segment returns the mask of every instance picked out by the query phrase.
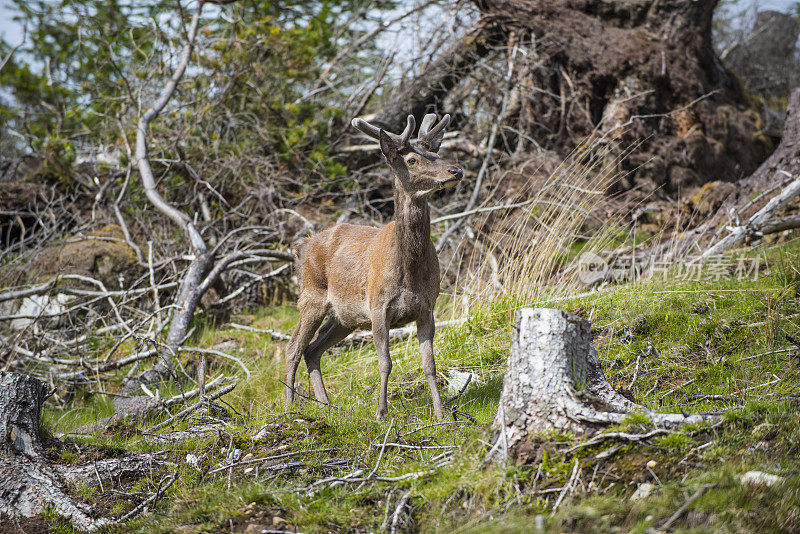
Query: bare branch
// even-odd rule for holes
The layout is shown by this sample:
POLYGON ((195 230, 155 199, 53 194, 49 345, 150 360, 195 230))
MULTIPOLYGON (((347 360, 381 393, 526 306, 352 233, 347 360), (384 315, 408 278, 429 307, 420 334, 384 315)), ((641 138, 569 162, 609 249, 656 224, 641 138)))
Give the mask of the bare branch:
POLYGON ((155 104, 140 117, 137 128, 135 158, 145 190, 147 197, 159 211, 170 218, 186 232, 193 248, 199 252, 206 252, 206 244, 194 226, 190 218, 165 201, 156 188, 156 184, 148 157, 147 136, 149 125, 161 112, 171 98, 188 65, 189 60, 194 47, 201 13, 205 2, 200 1, 192 19, 186 43, 183 48, 180 61, 171 78, 160 94, 155 104))

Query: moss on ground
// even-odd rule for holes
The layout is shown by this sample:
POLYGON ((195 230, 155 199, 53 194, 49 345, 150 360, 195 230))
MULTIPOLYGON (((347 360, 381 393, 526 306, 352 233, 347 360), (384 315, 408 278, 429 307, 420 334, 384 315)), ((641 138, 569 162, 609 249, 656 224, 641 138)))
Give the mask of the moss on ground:
MULTIPOLYGON (((728 273, 718 279, 686 280, 673 276, 618 286, 552 303, 522 302, 509 295, 477 308, 465 324, 439 330, 434 347, 442 388, 450 370, 473 371, 477 378, 458 400, 459 421, 436 425, 414 338, 393 343, 389 421, 374 420, 378 375, 374 349, 366 342, 323 357, 323 373, 333 406, 328 408, 306 400, 287 412, 283 405, 283 361, 274 357, 281 344, 262 334, 202 324, 195 343, 205 348, 225 344, 225 351, 241 359, 253 373, 224 398, 228 427, 189 442, 155 444, 147 439, 152 421, 133 430, 118 428, 75 440, 82 453, 56 455, 54 462, 75 463, 88 451, 165 451, 175 465, 129 485, 109 514, 128 510, 176 468, 180 478, 150 512, 108 532, 260 532, 265 529, 311 532, 368 532, 391 527, 399 499, 407 500, 395 523, 399 531, 444 532, 532 532, 538 524, 553 532, 645 532, 659 528, 702 487, 702 493, 672 521, 671 529, 689 532, 792 532, 800 529, 800 427, 798 419, 800 360, 797 347, 786 336, 799 337, 798 246, 796 242, 760 251, 760 277, 739 280, 728 273), (592 318, 592 334, 610 383, 649 408, 662 411, 723 412, 722 424, 690 427, 638 443, 610 441, 566 453, 582 440, 565 434, 536 437, 536 462, 529 465, 483 465, 490 425, 496 411, 515 309, 524 305, 554 305, 592 318), (780 475, 784 481, 771 487, 742 485, 738 476, 752 469, 780 475), (240 449, 243 461, 275 456, 272 460, 219 470, 232 449, 240 449), (374 470, 377 479, 358 483, 334 480, 359 470, 361 478, 374 470), (642 499, 630 499, 641 484, 652 484, 652 492, 642 499), (198 468, 187 465, 186 454, 198 457, 198 468), (571 477, 573 490, 560 495, 571 477), (265 428, 263 439, 253 439, 260 428, 265 428)), ((84 395, 61 409, 47 408, 44 425, 53 433, 61 433, 111 411, 107 395, 84 395)), ((280 307, 236 320, 289 333, 297 317, 292 307, 280 307)), ((209 376, 242 372, 227 359, 209 357, 209 376)), ((619 428, 634 433, 653 429, 647 417, 633 415, 619 428)), ((115 499, 112 490, 80 490, 76 496, 95 503, 115 499)), ((298 374, 301 393, 311 395, 303 367, 298 374)), ((48 519, 54 530, 65 530, 64 522, 55 517, 48 519)), ((193 375, 193 360, 181 360, 187 376, 193 375)), ((177 393, 175 385, 162 388, 163 397, 177 393)), ((185 421, 173 429, 185 428, 195 421, 185 421)))

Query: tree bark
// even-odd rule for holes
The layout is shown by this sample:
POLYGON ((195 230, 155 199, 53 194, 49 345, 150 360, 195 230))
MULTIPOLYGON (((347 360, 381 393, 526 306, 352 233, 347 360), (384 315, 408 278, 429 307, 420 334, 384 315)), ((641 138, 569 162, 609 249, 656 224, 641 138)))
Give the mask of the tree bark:
POLYGON ((46 461, 39 433, 39 417, 42 404, 46 397, 47 391, 46 385, 34 378, 16 373, 0 372, 0 518, 20 516, 31 517, 40 514, 46 506, 52 506, 56 512, 67 518, 75 528, 82 531, 92 530, 107 522, 91 518, 66 495, 54 471, 46 461))
POLYGON ((526 308, 518 311, 499 408, 492 427, 497 437, 489 456, 503 458, 523 455, 531 437, 536 434, 551 431, 565 431, 581 434, 589 433, 605 425, 622 422, 629 413, 638 412, 647 415, 656 426, 674 427, 687 423, 695 423, 712 419, 710 416, 657 413, 631 401, 616 392, 604 376, 597 352, 590 344, 590 323, 573 314, 555 309, 536 309, 526 308))

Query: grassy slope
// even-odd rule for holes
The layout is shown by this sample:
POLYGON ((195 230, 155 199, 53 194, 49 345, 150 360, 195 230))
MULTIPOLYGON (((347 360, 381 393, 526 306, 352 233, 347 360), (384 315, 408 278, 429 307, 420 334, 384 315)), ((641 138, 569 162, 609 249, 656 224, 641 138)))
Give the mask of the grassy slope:
MULTIPOLYGON (((167 450, 178 466, 180 478, 156 509, 117 531, 169 532, 234 531, 296 528, 303 532, 377 531, 384 520, 389 495, 392 512, 399 497, 409 491, 412 520, 400 526, 427 532, 531 532, 537 515, 544 514, 548 531, 643 532, 666 521, 702 484, 710 486, 674 524, 688 531, 795 531, 800 528, 800 429, 797 413, 798 399, 782 398, 800 390, 800 360, 790 344, 784 336, 797 334, 800 317, 797 243, 765 251, 770 273, 756 280, 658 280, 615 287, 589 296, 551 304, 593 317, 594 339, 610 382, 654 410, 725 411, 724 424, 714 429, 692 428, 637 444, 623 443, 617 452, 599 460, 594 456, 618 442, 580 449, 576 456, 565 456, 562 451, 581 440, 565 435, 541 436, 537 462, 527 466, 481 467, 489 426, 497 407, 515 307, 532 304, 506 297, 475 311, 465 325, 439 331, 434 348, 441 378, 451 369, 475 371, 480 378, 458 401, 460 409, 476 421, 433 426, 429 394, 421 372, 415 339, 392 344, 393 371, 390 388, 390 421, 375 421, 378 375, 373 346, 366 344, 323 357, 323 373, 334 407, 328 409, 306 401, 287 414, 282 404, 282 362, 274 358, 275 344, 266 336, 224 328, 204 328, 197 345, 208 347, 231 340, 239 349, 229 349, 255 372, 225 398, 231 423, 228 432, 171 445, 149 445, 143 433, 113 429, 79 443, 83 450, 115 455, 120 449, 167 450), (375 467, 388 427, 390 443, 459 448, 387 449, 375 474, 386 477, 419 472, 426 474, 397 482, 371 482, 301 490, 320 478, 375 467), (261 464, 258 470, 206 473, 221 464, 231 446, 257 457, 300 451, 296 455, 261 464), (736 476, 753 468, 785 476, 785 483, 770 487, 741 486, 736 476), (553 517, 552 506, 577 462, 580 476, 575 492, 568 494, 553 517), (644 481, 657 487, 646 499, 631 501, 629 496, 644 481), (190 452, 200 457, 200 471, 186 466, 185 455, 190 452), (701 400, 708 394, 733 396, 739 400, 701 400), (253 434, 266 423, 268 437, 256 442, 253 434), (267 466, 300 461, 304 464, 271 470, 267 466), (436 467, 438 461, 450 457, 452 462, 436 467)), ((93 396, 66 412, 47 410, 44 420, 52 432, 62 432, 110 411, 106 396, 93 396)), ((75 494, 114 515, 131 508, 138 498, 122 498, 111 489, 79 488, 75 494)), ((253 318, 253 326, 290 331, 296 317, 293 308, 268 309, 253 318)), ((163 473, 130 483, 127 491, 153 490, 163 473)), ((211 374, 238 372, 226 359, 210 361, 211 374)), ((639 433, 652 428, 644 418, 632 416, 626 430, 639 433)), ((62 462, 79 461, 79 453, 61 452, 62 462)), ((304 367, 300 368, 301 388, 309 390, 304 367)), ((58 518, 50 518, 53 529, 66 529, 58 518)))

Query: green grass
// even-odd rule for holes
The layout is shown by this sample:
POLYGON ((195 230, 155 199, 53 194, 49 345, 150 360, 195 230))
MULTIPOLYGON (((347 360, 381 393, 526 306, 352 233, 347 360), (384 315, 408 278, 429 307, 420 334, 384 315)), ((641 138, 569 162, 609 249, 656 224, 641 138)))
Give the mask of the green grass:
MULTIPOLYGON (((274 357, 276 345, 269 336, 203 324, 194 343, 202 348, 232 341, 226 352, 241 358, 253 373, 224 398, 229 425, 224 431, 192 441, 163 445, 149 444, 144 433, 156 422, 141 423, 135 433, 113 429, 76 441, 86 451, 166 451, 181 476, 153 511, 109 531, 176 532, 244 531, 252 523, 268 528, 296 528, 302 532, 379 531, 389 504, 390 517, 400 496, 408 492, 411 521, 400 524, 407 530, 426 532, 531 532, 540 513, 549 532, 645 532, 664 523, 702 484, 710 486, 672 526, 685 532, 791 532, 800 528, 800 430, 797 398, 785 398, 800 390, 800 359, 785 335, 800 337, 800 303, 797 299, 798 242, 760 251, 768 267, 759 279, 684 280, 669 278, 619 285, 582 297, 550 302, 528 302, 510 295, 473 307, 471 317, 464 325, 439 330, 434 346, 441 387, 449 370, 474 371, 478 378, 458 401, 459 410, 475 420, 434 426, 430 396, 421 369, 415 337, 391 344, 390 420, 375 421, 378 375, 373 346, 367 343, 323 356, 323 374, 333 407, 302 400, 288 413, 283 405, 283 361, 274 357), (538 436, 534 441, 536 461, 527 465, 482 465, 501 389, 515 308, 528 305, 554 306, 592 317, 592 334, 609 381, 652 410, 724 413, 723 424, 713 428, 691 427, 638 444, 608 441, 566 457, 562 451, 581 440, 569 435, 538 436), (429 447, 455 446, 452 462, 436 467, 434 459, 446 449, 386 449, 376 473, 384 478, 423 472, 418 478, 305 489, 320 479, 374 468, 390 424, 389 441, 429 447), (304 464, 283 470, 261 470, 207 473, 222 464, 231 446, 258 457, 289 452, 299 453, 278 462, 300 461, 304 464), (760 470, 786 477, 782 484, 771 487, 742 486, 737 477, 748 470, 760 470), (567 495, 551 518, 558 491, 570 477, 576 459, 581 473, 576 492, 567 495), (657 488, 645 499, 630 501, 630 495, 645 481, 657 488), (186 466, 186 453, 200 457, 200 471, 186 466), (253 437, 261 425, 269 425, 266 439, 255 441, 253 437), (618 450, 603 459, 595 456, 614 447, 618 450)), ((111 412, 110 396, 85 394, 61 409, 48 405, 43 423, 50 432, 61 433, 111 412)), ((276 307, 237 321, 251 321, 252 326, 290 332, 297 317, 292 307, 276 307)), ((209 376, 244 373, 228 360, 209 357, 209 376)), ((633 413, 620 427, 632 433, 653 429, 648 417, 633 413)), ((120 501, 108 490, 81 488, 75 493, 89 502, 108 500, 120 501)), ((153 491, 170 468, 129 485, 137 491, 153 491)), ((298 373, 300 392, 310 393, 304 367, 298 373)), ((194 374, 192 356, 181 360, 188 377, 194 374)), ((81 457, 64 452, 58 461, 75 464, 81 457)), ((177 393, 175 385, 160 390, 164 397, 177 393)), ((52 518, 53 529, 64 529, 63 521, 52 518)), ((132 497, 125 511, 139 501, 132 497)))

